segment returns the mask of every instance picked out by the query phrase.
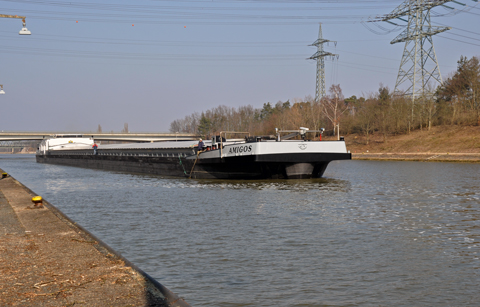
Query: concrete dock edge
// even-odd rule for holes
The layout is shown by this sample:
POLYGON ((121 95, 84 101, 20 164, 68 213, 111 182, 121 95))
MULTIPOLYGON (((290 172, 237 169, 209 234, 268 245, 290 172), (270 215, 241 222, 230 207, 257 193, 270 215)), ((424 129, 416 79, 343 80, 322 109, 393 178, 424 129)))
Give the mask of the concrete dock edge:
POLYGON ((480 153, 432 153, 428 152, 424 153, 423 152, 403 153, 383 153, 363 152, 360 153, 352 153, 352 160, 365 160, 388 161, 407 161, 430 162, 444 162, 467 163, 480 163, 480 153))
POLYGON ((30 200, 36 194, 13 177, 9 176, 0 180, 0 206, 0 214, 2 214, 0 233, 0 273, 4 282, 0 281, 0 305, 11 306, 72 306, 76 304, 86 306, 153 306, 186 307, 190 305, 76 222, 71 219, 48 201, 43 201, 44 208, 36 208, 30 200))

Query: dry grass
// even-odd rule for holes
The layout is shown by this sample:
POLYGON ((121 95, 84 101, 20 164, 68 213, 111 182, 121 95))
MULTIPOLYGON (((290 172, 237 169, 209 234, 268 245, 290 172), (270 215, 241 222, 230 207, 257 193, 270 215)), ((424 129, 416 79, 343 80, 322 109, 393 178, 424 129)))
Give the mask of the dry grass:
POLYGON ((370 152, 371 153, 472 153, 480 153, 480 126, 441 126, 439 127, 433 127, 429 132, 425 129, 421 131, 417 130, 405 135, 391 136, 387 137, 386 143, 383 139, 383 136, 377 133, 370 137, 369 144, 366 146, 366 139, 363 135, 353 134, 345 136, 345 140, 347 145, 347 149, 354 153, 370 152))

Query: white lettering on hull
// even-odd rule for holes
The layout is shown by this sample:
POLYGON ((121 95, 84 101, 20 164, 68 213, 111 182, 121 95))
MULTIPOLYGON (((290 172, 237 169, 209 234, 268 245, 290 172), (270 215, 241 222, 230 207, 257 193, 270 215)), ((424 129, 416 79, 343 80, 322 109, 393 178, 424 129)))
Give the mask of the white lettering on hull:
POLYGON ((231 147, 229 148, 228 155, 235 154, 251 153, 252 151, 253 146, 251 145, 242 145, 244 146, 239 146, 231 147))
MULTIPOLYGON (((299 141, 297 142, 287 141, 281 142, 261 142, 230 145, 225 146, 222 152, 222 157, 232 157, 239 156, 260 155, 283 154, 293 154, 310 153, 314 154, 319 153, 347 153, 346 147, 344 142, 331 141, 315 142, 307 142, 299 141)), ((207 156, 202 157, 207 159, 207 156)))

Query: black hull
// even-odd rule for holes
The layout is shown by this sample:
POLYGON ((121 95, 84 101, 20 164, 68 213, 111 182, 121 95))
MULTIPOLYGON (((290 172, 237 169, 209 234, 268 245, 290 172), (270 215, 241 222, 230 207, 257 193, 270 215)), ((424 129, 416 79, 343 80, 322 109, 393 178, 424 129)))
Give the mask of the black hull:
POLYGON ((51 154, 43 155, 37 154, 36 158, 37 162, 70 166, 126 172, 151 174, 164 176, 183 177, 188 177, 200 179, 295 179, 318 178, 322 176, 329 162, 333 160, 347 160, 352 158, 350 153, 338 154, 311 154, 303 155, 300 161, 298 155, 258 155, 211 159, 199 159, 195 164, 195 160, 184 157, 168 157, 105 155, 80 154, 60 155, 51 154))

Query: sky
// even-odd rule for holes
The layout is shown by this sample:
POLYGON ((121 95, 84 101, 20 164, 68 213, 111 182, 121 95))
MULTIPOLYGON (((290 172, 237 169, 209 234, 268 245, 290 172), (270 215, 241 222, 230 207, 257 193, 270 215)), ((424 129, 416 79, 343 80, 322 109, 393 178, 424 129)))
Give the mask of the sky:
MULTIPOLYGON (((32 35, 18 35, 23 23, 20 19, 0 18, 0 81, 6 94, 0 96, 0 131, 95 132, 100 124, 104 132, 120 132, 127 122, 130 132, 168 132, 171 122, 196 112, 201 112, 222 105, 236 108, 248 105, 261 109, 263 104, 299 100, 315 95, 316 77, 316 61, 307 59, 318 50, 312 44, 317 38, 321 22, 324 39, 332 40, 324 50, 339 55, 337 60, 326 59, 326 88, 339 83, 345 96, 364 96, 377 92, 381 83, 393 91, 405 43, 389 44, 405 28, 406 22, 397 19, 392 20, 397 26, 384 22, 368 22, 390 13, 398 7, 404 5, 406 1, 346 0, 329 1, 313 0, 185 0, 167 1, 161 0, 111 1, 105 0, 69 1, 57 0, 0 0, 0 14, 26 16, 26 26, 32 35)), ((470 0, 461 0, 432 9, 432 25, 452 27, 449 31, 434 36, 433 40, 443 80, 453 73, 461 56, 480 56, 480 3, 470 0)))

